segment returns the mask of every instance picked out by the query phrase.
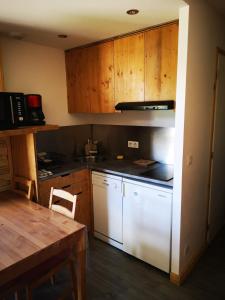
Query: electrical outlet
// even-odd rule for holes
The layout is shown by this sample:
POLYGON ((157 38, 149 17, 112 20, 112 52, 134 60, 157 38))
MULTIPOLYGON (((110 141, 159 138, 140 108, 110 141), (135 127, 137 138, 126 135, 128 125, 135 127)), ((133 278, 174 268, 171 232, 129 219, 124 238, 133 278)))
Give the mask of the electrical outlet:
POLYGON ((128 141, 128 148, 137 148, 135 149, 139 148, 139 142, 137 141, 128 141))

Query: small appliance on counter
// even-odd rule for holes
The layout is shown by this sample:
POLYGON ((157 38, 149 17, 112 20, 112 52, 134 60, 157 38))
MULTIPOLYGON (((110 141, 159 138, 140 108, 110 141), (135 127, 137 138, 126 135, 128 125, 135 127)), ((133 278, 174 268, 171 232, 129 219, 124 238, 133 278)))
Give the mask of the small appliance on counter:
POLYGON ((26 100, 23 93, 0 92, 0 130, 4 130, 11 129, 21 126, 25 126, 28 125, 28 109, 27 105, 26 100))
POLYGON ((33 125, 45 125, 45 118, 44 114, 42 110, 42 104, 41 95, 33 94, 28 95, 24 95, 24 93, 10 92, 0 92, 0 130, 4 130, 33 125))
POLYGON ((44 122, 45 117, 43 112, 42 109, 42 99, 41 95, 37 94, 27 94, 26 96, 25 94, 28 109, 28 113, 29 125, 45 125, 45 120, 44 122))

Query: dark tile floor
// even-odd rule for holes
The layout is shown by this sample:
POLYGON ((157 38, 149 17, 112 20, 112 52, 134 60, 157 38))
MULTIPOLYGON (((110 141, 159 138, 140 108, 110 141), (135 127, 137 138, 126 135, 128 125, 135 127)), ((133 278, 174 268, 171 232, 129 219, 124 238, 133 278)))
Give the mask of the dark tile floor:
MULTIPOLYGON (((223 230, 216 240, 215 240, 201 259, 193 272, 184 284, 180 288, 170 283, 168 275, 128 255, 96 239, 90 239, 87 257, 88 264, 87 269, 87 300, 105 300, 109 299, 124 300, 171 300, 185 300, 190 299, 203 300, 211 299, 216 300, 225 299, 225 230, 223 230)), ((56 285, 52 288, 48 282, 34 292, 34 299, 47 300, 57 299, 57 295, 63 288, 69 284, 69 277, 66 270, 56 276, 56 285)))

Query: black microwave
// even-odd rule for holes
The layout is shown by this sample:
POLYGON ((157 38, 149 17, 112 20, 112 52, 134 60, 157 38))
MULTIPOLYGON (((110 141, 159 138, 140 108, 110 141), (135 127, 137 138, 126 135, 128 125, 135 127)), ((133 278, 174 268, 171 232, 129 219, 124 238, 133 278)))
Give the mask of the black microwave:
POLYGON ((20 126, 24 126, 27 125, 28 117, 28 113, 27 104, 24 93, 18 93, 0 92, 0 130, 12 129, 20 126))

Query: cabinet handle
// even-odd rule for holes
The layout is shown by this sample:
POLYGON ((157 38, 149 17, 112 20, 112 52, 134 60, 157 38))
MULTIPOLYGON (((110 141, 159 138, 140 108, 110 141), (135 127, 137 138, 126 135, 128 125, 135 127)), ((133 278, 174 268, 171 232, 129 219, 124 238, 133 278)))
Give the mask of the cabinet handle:
POLYGON ((104 182, 103 184, 107 186, 109 186, 109 183, 104 182))
POLYGON ((65 177, 70 175, 70 173, 66 173, 66 174, 61 175, 61 177, 65 177))
POLYGON ((158 194, 158 196, 162 198, 166 198, 166 196, 162 194, 158 194))
POLYGON ((63 186, 62 189, 65 189, 71 187, 71 185, 65 185, 67 186, 63 186))

